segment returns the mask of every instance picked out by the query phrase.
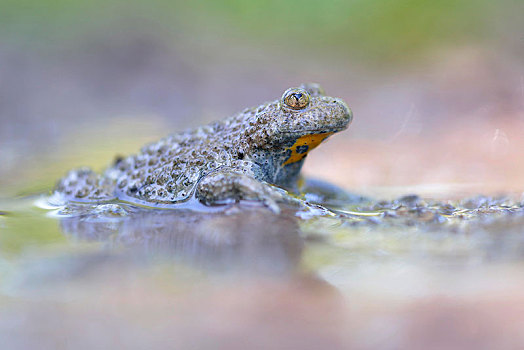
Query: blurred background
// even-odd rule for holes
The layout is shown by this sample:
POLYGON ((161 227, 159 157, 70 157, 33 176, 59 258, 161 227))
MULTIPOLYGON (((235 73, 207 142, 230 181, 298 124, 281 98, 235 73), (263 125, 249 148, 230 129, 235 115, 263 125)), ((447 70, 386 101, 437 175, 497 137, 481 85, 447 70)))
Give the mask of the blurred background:
POLYGON ((305 170, 307 174, 327 178, 347 188, 370 190, 384 186, 417 186, 417 191, 448 188, 488 192, 523 189, 524 158, 518 155, 524 147, 524 46, 522 41, 524 4, 520 1, 456 0, 435 1, 415 0, 253 1, 229 0, 165 1, 123 1, 1 0, 0 23, 0 186, 7 195, 50 189, 56 179, 73 166, 89 165, 102 170, 116 153, 133 153, 144 143, 173 132, 224 117, 279 96, 288 87, 311 81, 320 83, 330 95, 343 98, 354 111, 353 126, 310 155, 305 170))
POLYGON ((522 206, 524 183, 524 0, 325 0, 321 1, 257 0, 147 0, 0 0, 0 338, 12 349, 173 348, 209 348, 392 349, 481 349, 522 348, 524 244, 522 206), (355 113, 352 126, 309 154, 304 173, 379 199, 412 193, 446 199, 479 194, 516 193, 521 203, 499 200, 506 214, 498 216, 484 197, 471 200, 475 219, 461 218, 459 224, 442 222, 419 226, 362 224, 313 218, 307 222, 290 215, 277 217, 262 209, 213 216, 162 211, 90 220, 90 215, 57 219, 52 211, 35 206, 33 194, 49 192, 58 178, 75 166, 90 166, 100 171, 118 155, 135 153, 142 145, 171 133, 206 123, 280 97, 284 90, 304 82, 318 82, 329 95, 344 99, 355 113))

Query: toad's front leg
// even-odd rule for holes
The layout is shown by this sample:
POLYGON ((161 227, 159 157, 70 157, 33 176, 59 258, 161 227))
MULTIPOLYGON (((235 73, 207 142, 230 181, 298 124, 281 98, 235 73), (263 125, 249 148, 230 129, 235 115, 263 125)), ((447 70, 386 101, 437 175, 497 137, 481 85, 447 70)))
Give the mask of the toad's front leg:
POLYGON ((284 190, 278 188, 257 180, 253 177, 231 169, 222 169, 205 176, 200 182, 196 191, 196 196, 199 201, 207 205, 212 205, 227 204, 237 202, 241 200, 256 201, 261 202, 274 212, 279 213, 280 209, 277 202, 286 201, 286 194, 284 190))

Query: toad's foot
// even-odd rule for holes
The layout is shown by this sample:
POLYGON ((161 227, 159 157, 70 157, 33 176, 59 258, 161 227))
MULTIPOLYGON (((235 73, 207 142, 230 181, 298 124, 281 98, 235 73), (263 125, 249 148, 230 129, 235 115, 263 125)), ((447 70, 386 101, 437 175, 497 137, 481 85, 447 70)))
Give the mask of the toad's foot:
POLYGON ((199 184, 196 191, 196 198, 201 202, 207 205, 216 205, 233 203, 241 200, 254 201, 260 201, 272 211, 279 214, 280 209, 277 203, 282 202, 294 203, 295 199, 290 196, 283 190, 279 188, 257 180, 251 176, 228 169, 222 169, 206 176, 199 184))

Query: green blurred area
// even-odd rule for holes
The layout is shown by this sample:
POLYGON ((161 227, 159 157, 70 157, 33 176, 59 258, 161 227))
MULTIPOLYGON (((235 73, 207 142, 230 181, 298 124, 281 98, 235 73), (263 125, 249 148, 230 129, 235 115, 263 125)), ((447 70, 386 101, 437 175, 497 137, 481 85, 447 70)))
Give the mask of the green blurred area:
MULTIPOLYGON (((8 214, 10 218, 0 217, 0 224, 2 227, 2 233, 0 236, 0 257, 7 258, 15 257, 26 249, 64 243, 66 239, 59 229, 59 224, 56 219, 47 217, 43 215, 43 210, 38 210, 31 206, 34 203, 23 203, 27 206, 16 208, 17 212, 8 214)), ((6 205, 2 203, 4 208, 6 205)))
POLYGON ((206 0, 182 1, 153 0, 149 1, 95 0, 90 1, 38 0, 21 1, 4 0, 1 6, 0 19, 3 36, 19 42, 21 37, 31 45, 47 45, 55 42, 83 40, 87 36, 109 35, 114 31, 136 31, 165 36, 167 40, 178 40, 197 41, 206 38, 219 41, 230 40, 245 41, 252 45, 273 46, 277 49, 325 50, 371 60, 392 59, 402 59, 414 54, 421 53, 437 45, 483 41, 494 43, 501 41, 500 34, 505 29, 509 30, 522 29, 518 13, 522 6, 520 1, 454 0, 431 1, 421 0, 342 0, 320 1, 309 0, 297 1, 260 0, 250 1, 233 0, 221 1, 206 0))

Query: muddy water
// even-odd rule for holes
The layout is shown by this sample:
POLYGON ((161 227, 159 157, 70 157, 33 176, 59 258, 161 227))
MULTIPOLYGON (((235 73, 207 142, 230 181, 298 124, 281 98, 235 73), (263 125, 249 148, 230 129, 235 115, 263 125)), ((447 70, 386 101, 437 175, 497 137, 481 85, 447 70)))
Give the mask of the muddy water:
POLYGON ((39 194, 3 199, 0 204, 0 337, 9 348, 36 347, 45 349, 109 347, 152 348, 272 348, 286 346, 296 348, 419 348, 428 342, 445 347, 512 346, 522 341, 518 327, 507 319, 515 319, 524 308, 519 297, 524 281, 524 201, 517 195, 494 198, 479 196, 453 201, 440 201, 409 195, 390 200, 368 199, 355 204, 344 201, 346 197, 328 197, 314 189, 304 197, 325 204, 329 211, 315 212, 286 208, 279 214, 249 203, 222 208, 215 212, 196 212, 185 210, 150 210, 117 203, 96 209, 86 206, 67 212, 44 206, 46 195, 39 194))

